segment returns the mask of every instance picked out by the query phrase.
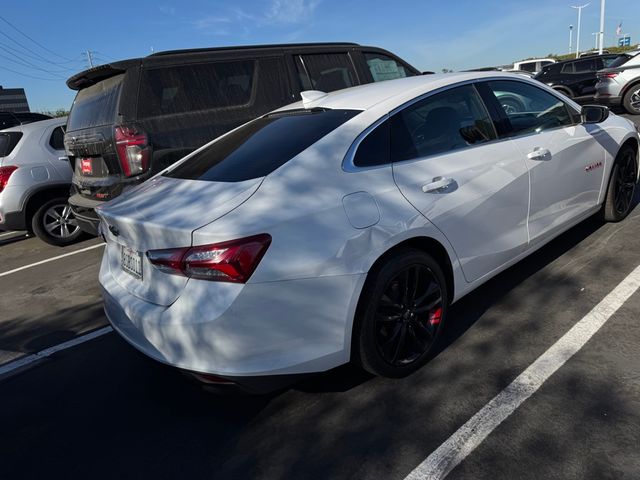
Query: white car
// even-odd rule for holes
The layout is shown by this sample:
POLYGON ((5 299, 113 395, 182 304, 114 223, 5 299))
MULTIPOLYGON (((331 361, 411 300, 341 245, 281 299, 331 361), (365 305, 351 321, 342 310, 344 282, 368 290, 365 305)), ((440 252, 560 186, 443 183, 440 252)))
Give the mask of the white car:
POLYGON ((557 62, 552 58, 541 58, 539 59, 533 59, 516 62, 513 65, 512 69, 518 71, 524 71, 529 72, 533 74, 537 74, 546 66, 557 62))
POLYGON ((619 221, 630 212, 637 172, 639 134, 630 122, 601 107, 582 107, 538 82, 514 74, 473 72, 393 80, 334 92, 303 92, 304 100, 251 121, 208 144, 122 197, 98 210, 107 245, 100 273, 107 316, 117 332, 149 357, 187 371, 208 383, 235 383, 247 388, 262 378, 323 371, 354 360, 374 374, 393 377, 409 374, 425 362, 447 318, 448 306, 582 220, 601 211, 605 219, 619 221), (526 98, 527 112, 507 112, 493 92, 526 98))

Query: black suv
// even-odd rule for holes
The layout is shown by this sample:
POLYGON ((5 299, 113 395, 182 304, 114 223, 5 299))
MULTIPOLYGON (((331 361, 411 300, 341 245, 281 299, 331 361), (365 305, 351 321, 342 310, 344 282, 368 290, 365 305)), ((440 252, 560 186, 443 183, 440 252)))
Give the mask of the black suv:
POLYGON ((592 101, 596 92, 595 87, 597 80, 596 72, 611 65, 617 59, 621 57, 626 57, 630 58, 630 56, 625 54, 612 54, 594 55, 590 55, 576 59, 563 61, 545 66, 534 78, 541 82, 546 84, 558 91, 578 102, 587 102, 592 101))
POLYGON ((421 74, 418 70, 391 53, 382 49, 349 43, 326 44, 299 44, 183 50, 157 53, 144 58, 120 61, 90 69, 73 76, 66 82, 69 87, 78 91, 69 116, 65 138, 65 147, 74 171, 73 184, 69 202, 81 228, 88 233, 97 234, 98 219, 93 208, 117 196, 126 188, 143 181, 209 141, 246 122, 279 107, 300 99, 300 92, 307 90, 332 91, 362 84, 421 74))

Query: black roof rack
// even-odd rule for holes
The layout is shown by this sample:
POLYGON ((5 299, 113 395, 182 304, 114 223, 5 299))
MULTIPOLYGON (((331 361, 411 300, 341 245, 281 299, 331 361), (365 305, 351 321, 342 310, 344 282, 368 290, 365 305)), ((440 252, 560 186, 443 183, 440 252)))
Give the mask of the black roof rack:
POLYGON ((149 57, 180 54, 208 52, 232 50, 263 49, 276 48, 295 48, 321 46, 361 46, 357 43, 349 42, 318 42, 316 43, 300 43, 278 44, 251 45, 239 46, 209 47, 188 49, 170 50, 153 53, 149 57))

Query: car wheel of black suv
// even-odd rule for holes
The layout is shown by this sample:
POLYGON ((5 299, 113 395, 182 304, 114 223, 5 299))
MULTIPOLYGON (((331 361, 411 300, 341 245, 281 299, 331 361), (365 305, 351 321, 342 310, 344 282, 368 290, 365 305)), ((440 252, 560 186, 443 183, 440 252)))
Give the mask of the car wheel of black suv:
POLYGON ((630 146, 626 144, 619 152, 614 163, 608 184, 607 191, 601 214, 604 220, 610 222, 618 222, 624 219, 628 215, 632 208, 637 178, 637 170, 636 151, 630 146))
POLYGON ((438 263, 430 256, 420 250, 402 248, 370 272, 362 293, 353 334, 354 356, 365 370, 379 376, 395 378, 408 375, 426 363, 442 330, 447 311, 448 297, 444 275, 438 263))
POLYGON ((628 113, 636 115, 640 114, 640 83, 631 87, 626 93, 623 98, 623 107, 628 113))
POLYGON ((82 233, 71 210, 66 198, 55 198, 44 203, 33 215, 31 224, 32 230, 38 238, 49 244, 56 246, 62 246, 70 244, 76 241, 81 237, 82 233))

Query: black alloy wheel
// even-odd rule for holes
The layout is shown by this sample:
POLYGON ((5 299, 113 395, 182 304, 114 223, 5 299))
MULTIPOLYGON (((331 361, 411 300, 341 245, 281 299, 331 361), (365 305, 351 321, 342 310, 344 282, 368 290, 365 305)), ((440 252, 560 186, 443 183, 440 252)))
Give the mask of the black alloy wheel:
POLYGON ((629 146, 625 146, 620 151, 613 166, 608 186, 607 193, 603 207, 603 216, 605 221, 617 222, 625 218, 632 209, 637 179, 637 163, 635 150, 629 146))
POLYGON ((444 278, 440 266, 427 254, 418 250, 406 249, 393 256, 378 270, 371 272, 361 300, 362 313, 356 334, 359 342, 356 349, 362 366, 371 373, 387 377, 401 377, 413 372, 426 362, 443 327, 448 300, 444 278))

